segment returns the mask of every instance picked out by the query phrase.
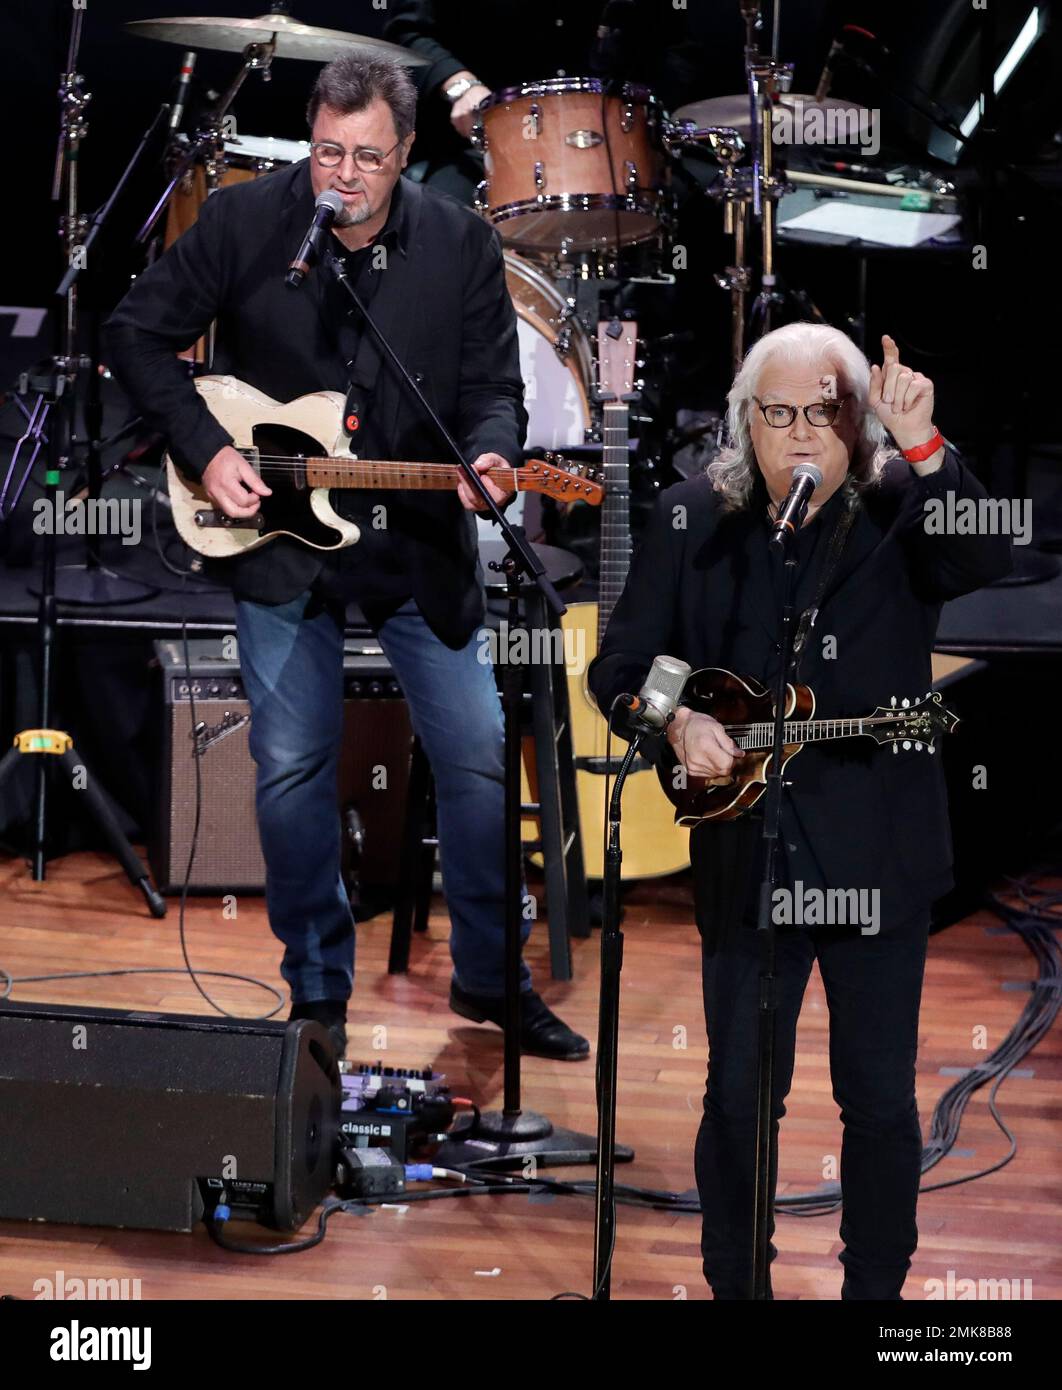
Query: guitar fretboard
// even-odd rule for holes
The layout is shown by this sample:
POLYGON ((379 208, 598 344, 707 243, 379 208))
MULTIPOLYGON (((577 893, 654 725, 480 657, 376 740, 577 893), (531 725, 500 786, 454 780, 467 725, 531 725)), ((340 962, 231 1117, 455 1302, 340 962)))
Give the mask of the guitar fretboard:
POLYGON ((601 518, 599 589, 598 600, 598 651, 601 646, 606 626, 625 585, 629 570, 632 551, 629 498, 629 409, 627 403, 606 403, 603 407, 603 470, 606 489, 601 518))
MULTIPOLYGON (((461 470, 455 465, 383 460, 352 460, 325 457, 304 459, 306 483, 309 487, 430 490, 453 490, 462 476, 461 470)), ((533 475, 529 469, 497 466, 484 475, 507 491, 519 490, 533 475)))

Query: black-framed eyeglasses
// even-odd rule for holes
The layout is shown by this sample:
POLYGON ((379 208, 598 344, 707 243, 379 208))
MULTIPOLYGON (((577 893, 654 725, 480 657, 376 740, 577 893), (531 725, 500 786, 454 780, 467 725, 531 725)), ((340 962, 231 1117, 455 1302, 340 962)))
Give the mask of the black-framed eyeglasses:
MULTIPOLYGON (((848 395, 838 400, 815 402, 800 408, 809 424, 817 428, 831 427, 835 422, 848 395)), ((757 398, 753 397, 769 427, 781 429, 790 427, 796 419, 798 407, 789 404, 773 403, 766 405, 757 398)))
POLYGON ((330 142, 312 142, 310 146, 313 156, 322 168, 339 168, 348 152, 352 157, 356 166, 362 173, 375 173, 381 170, 386 159, 402 142, 401 138, 390 149, 383 151, 370 147, 358 147, 353 150, 348 151, 341 146, 330 142))

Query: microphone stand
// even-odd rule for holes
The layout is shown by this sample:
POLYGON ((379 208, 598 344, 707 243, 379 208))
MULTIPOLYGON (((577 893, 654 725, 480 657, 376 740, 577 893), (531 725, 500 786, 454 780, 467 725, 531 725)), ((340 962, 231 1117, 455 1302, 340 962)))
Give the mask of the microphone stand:
POLYGON ((621 928, 621 872, 622 854, 620 842, 621 798, 625 781, 648 731, 642 729, 631 742, 614 780, 608 812, 608 839, 604 862, 601 937, 601 960, 596 1084, 598 1111, 593 1301, 611 1300, 611 1268, 615 1236, 615 1165, 617 1154, 616 1130, 620 987, 624 940, 621 928))
MULTIPOLYGON (((505 876, 506 882, 504 1076, 503 1109, 499 1112, 485 1112, 461 1137, 443 1143, 437 1158, 442 1166, 502 1169, 520 1165, 528 1155, 542 1163, 590 1163, 594 1161, 593 1137, 553 1126, 545 1115, 521 1109, 520 974, 523 875, 520 831, 521 707, 523 672, 519 664, 507 659, 503 669, 502 697, 505 735, 505 876)), ((566 610, 547 575, 544 565, 526 539, 522 527, 509 524, 484 484, 358 295, 341 258, 329 249, 322 258, 410 393, 419 404, 503 535, 508 550, 505 559, 494 566, 506 574, 509 632, 518 629, 521 579, 537 586, 549 610, 558 619, 566 610)))
POLYGON ((764 870, 761 882, 757 926, 760 962, 758 1008, 757 1121, 755 1157, 754 1222, 751 1299, 766 1300, 769 1272, 770 1217, 773 1212, 777 1169, 777 1144, 772 1127, 772 1117, 777 999, 776 982, 776 932, 771 903, 778 875, 777 853, 783 788, 782 765, 789 674, 795 640, 796 538, 808 508, 806 499, 799 510, 794 528, 780 532, 783 555, 783 596, 781 614, 780 664, 775 685, 772 754, 766 781, 762 837, 764 870))

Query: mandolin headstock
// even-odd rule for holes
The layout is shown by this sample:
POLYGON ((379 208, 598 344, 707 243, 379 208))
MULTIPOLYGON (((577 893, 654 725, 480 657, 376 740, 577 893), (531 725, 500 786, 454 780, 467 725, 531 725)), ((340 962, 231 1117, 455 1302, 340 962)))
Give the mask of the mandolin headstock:
POLYGON ((915 701, 893 696, 889 707, 878 707, 869 721, 870 727, 864 730, 880 744, 892 744, 894 753, 899 753, 900 749, 935 752, 934 740, 937 736, 951 733, 959 723, 958 717, 944 705, 939 692, 930 691, 915 701))
POLYGON ((562 502, 583 501, 591 505, 599 505, 603 499, 605 490, 600 473, 587 465, 572 463, 559 455, 547 451, 544 459, 530 459, 520 469, 520 485, 522 490, 536 491, 562 502))

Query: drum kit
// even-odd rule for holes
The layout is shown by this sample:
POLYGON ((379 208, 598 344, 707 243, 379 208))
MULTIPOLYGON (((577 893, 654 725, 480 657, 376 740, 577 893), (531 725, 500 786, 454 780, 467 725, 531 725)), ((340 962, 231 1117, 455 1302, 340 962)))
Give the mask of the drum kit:
MULTIPOLYGON (((733 244, 731 262, 714 280, 730 296, 730 357, 735 371, 752 339, 771 328, 780 302, 775 271, 777 204, 792 183, 777 161, 771 123, 788 102, 806 117, 842 105, 823 94, 790 96, 793 66, 759 52, 760 0, 738 0, 746 28, 744 94, 700 100, 669 115, 646 87, 580 76, 531 81, 489 95, 478 110, 470 139, 486 174, 475 195, 476 209, 495 226, 503 243, 507 286, 516 311, 529 423, 528 446, 570 451, 599 438, 595 356, 597 322, 614 315, 630 285, 674 285, 676 204, 671 178, 676 168, 694 158, 715 166, 710 181, 692 180, 720 208, 722 228, 733 244)), ((299 23, 280 0, 258 18, 182 17, 137 20, 125 26, 134 35, 183 47, 185 89, 199 49, 239 54, 240 63, 227 88, 188 135, 179 132, 181 105, 168 118, 167 185, 136 237, 147 246, 165 214, 162 244, 167 247, 194 221, 205 199, 217 190, 309 156, 308 142, 238 133, 232 107, 242 86, 253 73, 268 81, 275 58, 325 63, 350 51, 390 57, 410 68, 426 63, 418 54, 382 39, 299 23)), ((794 172, 793 179, 827 188, 837 177, 794 172)), ((210 359, 209 341, 195 351, 210 359)))
MULTIPOLYGON (((714 161, 717 175, 704 192, 720 205, 723 230, 733 241, 732 264, 714 278, 731 297, 730 354, 736 371, 751 337, 769 330, 778 301, 774 268, 777 201, 789 186, 773 155, 771 125, 776 105, 786 102, 793 66, 762 55, 756 46, 759 0, 740 0, 746 27, 746 94, 698 101, 670 116, 646 87, 582 76, 532 81, 492 93, 480 104, 470 138, 482 158, 485 176, 476 191, 475 206, 496 228, 504 246, 507 286, 516 309, 531 447, 573 449, 596 438, 594 341, 597 321, 611 313, 616 294, 633 283, 670 286, 676 212, 671 173, 690 154, 714 161), (752 258, 751 221, 760 226, 760 256, 752 258)), ((125 26, 135 35, 184 47, 186 64, 198 48, 236 53, 243 59, 229 86, 191 136, 174 134, 169 144, 170 181, 137 237, 146 244, 164 213, 166 247, 193 222, 203 202, 215 190, 309 156, 308 143, 236 132, 231 108, 242 85, 253 72, 268 80, 274 58, 291 58, 323 63, 350 51, 385 54, 412 68, 426 62, 416 53, 379 39, 299 23, 280 4, 258 18, 182 17, 139 20, 125 26)), ((805 112, 842 104, 809 96, 792 98, 805 112)))

